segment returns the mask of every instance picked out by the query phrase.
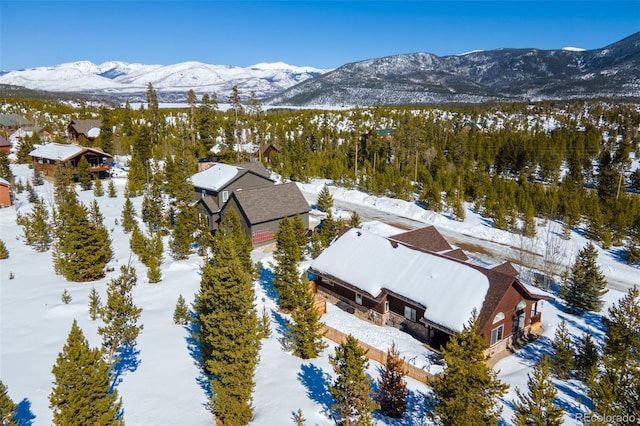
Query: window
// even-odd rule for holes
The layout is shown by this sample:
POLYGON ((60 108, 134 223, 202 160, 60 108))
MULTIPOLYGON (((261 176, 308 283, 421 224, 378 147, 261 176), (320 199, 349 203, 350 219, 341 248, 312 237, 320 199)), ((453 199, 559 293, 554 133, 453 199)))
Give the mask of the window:
POLYGON ((525 300, 521 300, 516 307, 516 312, 520 311, 526 308, 526 302, 525 300))
POLYGON ((390 308, 390 304, 389 301, 385 301, 384 310, 385 313, 388 313, 390 308))
POLYGON ((201 198, 204 198, 206 195, 206 190, 202 189, 201 192, 201 198))
POLYGON ((222 194, 222 203, 227 202, 227 201, 229 197, 228 191, 223 191, 222 194))
POLYGON ((491 335, 491 344, 492 346, 497 343, 503 339, 503 334, 504 326, 502 325, 492 330, 491 335))
POLYGON ((415 322, 416 320, 416 310, 408 306, 405 306, 404 311, 404 317, 410 320, 415 322))
POLYGON ((531 318, 535 317, 535 316, 537 312, 537 302, 536 302, 532 304, 531 309, 531 318))
POLYGON ((493 320, 493 324, 497 323, 503 320, 504 320, 505 316, 503 312, 499 312, 494 318, 493 320))
POLYGON ((362 300, 362 295, 358 293, 356 293, 355 298, 355 302, 360 305, 362 305, 363 301, 362 300))

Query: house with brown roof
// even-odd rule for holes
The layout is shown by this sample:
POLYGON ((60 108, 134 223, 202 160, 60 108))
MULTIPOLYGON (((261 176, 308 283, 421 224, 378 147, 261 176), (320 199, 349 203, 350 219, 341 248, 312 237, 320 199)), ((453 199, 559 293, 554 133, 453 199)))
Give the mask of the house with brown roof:
POLYGON ((388 237, 381 236, 358 228, 349 229, 334 240, 310 265, 309 276, 315 283, 318 293, 328 299, 348 305, 351 310, 378 323, 395 326, 409 333, 434 349, 439 350, 455 332, 461 331, 475 311, 479 319, 479 331, 489 348, 487 354, 491 356, 506 349, 516 340, 540 328, 542 300, 552 299, 551 295, 536 288, 522 283, 517 277, 517 270, 506 262, 491 268, 471 263, 461 251, 451 247, 433 226, 388 237))
POLYGON ((13 198, 11 192, 11 184, 3 178, 0 178, 0 207, 7 207, 12 205, 13 198))
POLYGON ((191 181, 194 185, 196 209, 200 221, 207 222, 211 232, 215 233, 224 217, 231 208, 238 213, 243 229, 255 246, 273 241, 278 230, 280 221, 285 217, 293 218, 298 214, 308 229, 310 206, 295 183, 278 184, 270 178, 267 169, 259 162, 247 162, 238 164, 214 163, 211 167, 192 176, 191 181))
POLYGON ((100 133, 101 120, 91 119, 85 119, 83 120, 72 120, 67 127, 67 135, 70 141, 77 143, 82 143, 84 138, 85 141, 94 141, 100 133))
POLYGON ((84 147, 73 144, 48 143, 40 146, 29 153, 32 158, 34 168, 38 170, 46 177, 54 177, 56 164, 61 163, 65 166, 75 170, 81 158, 85 157, 89 163, 93 174, 97 178, 104 178, 110 176, 111 166, 111 155, 97 148, 84 147))

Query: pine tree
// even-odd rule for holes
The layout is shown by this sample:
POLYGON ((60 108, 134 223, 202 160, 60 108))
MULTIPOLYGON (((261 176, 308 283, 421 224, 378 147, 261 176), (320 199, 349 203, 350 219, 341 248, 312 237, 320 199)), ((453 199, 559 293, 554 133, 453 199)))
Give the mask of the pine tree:
POLYGON ((152 173, 151 183, 147 185, 144 194, 141 209, 141 219, 148 225, 149 229, 158 230, 165 228, 164 214, 165 204, 164 198, 162 192, 163 185, 162 174, 159 169, 159 167, 155 167, 152 173))
POLYGON ((173 320, 175 324, 182 325, 188 325, 190 318, 189 308, 188 307, 185 300, 182 295, 179 295, 174 311, 173 316, 173 320))
POLYGON ((94 181, 93 188, 93 192, 95 197, 101 197, 104 195, 104 191, 101 179, 96 178, 94 181))
POLYGON ((14 179, 14 176, 11 170, 9 160, 4 150, 0 150, 0 177, 10 183, 13 183, 14 179))
POLYGON ((207 373, 211 375, 211 385, 212 393, 211 406, 218 422, 224 424, 241 425, 246 424, 253 418, 252 394, 255 384, 253 378, 260 345, 258 337, 258 322, 255 310, 251 275, 244 269, 235 248, 233 236, 227 233, 228 228, 220 228, 217 233, 214 244, 212 262, 206 262, 202 269, 202 277, 199 291, 194 305, 199 333, 197 337, 201 349, 203 364, 207 373))
POLYGON ((394 343, 387 352, 386 357, 386 361, 380 372, 380 376, 377 382, 379 391, 376 394, 376 399, 379 403, 381 412, 386 416, 393 418, 402 418, 406 409, 408 393, 405 377, 406 373, 405 363, 394 343))
POLYGON ((361 225, 361 220, 359 214, 354 210, 351 214, 348 223, 349 226, 353 228, 359 228, 361 225))
POLYGON ((76 173, 78 177, 78 182, 83 190, 91 190, 93 183, 93 176, 90 165, 88 161, 85 156, 81 156, 76 168, 76 173))
POLYGON ((44 252, 49 250, 53 241, 52 230, 49 213, 43 202, 40 200, 35 203, 31 212, 20 218, 20 224, 22 225, 26 244, 31 246, 38 252, 44 252))
POLYGON ((109 179, 109 181, 107 189, 108 197, 111 198, 116 198, 117 196, 117 192, 113 179, 109 179))
POLYGON ((130 247, 133 253, 137 255, 141 262, 146 266, 149 262, 148 260, 151 255, 150 252, 151 248, 149 243, 149 239, 147 239, 141 230, 136 225, 133 230, 130 240, 130 247))
POLYGON ((75 319, 66 342, 53 367, 52 372, 55 378, 53 390, 49 396, 50 407, 53 411, 53 424, 66 426, 107 425, 123 425, 124 421, 122 417, 122 403, 118 396, 117 390, 111 388, 110 370, 108 364, 102 360, 102 355, 99 349, 90 347, 75 319))
POLYGON ((307 287, 306 291, 302 290, 298 298, 298 305, 292 312, 292 321, 286 319, 287 329, 284 340, 284 347, 292 351, 294 355, 303 359, 310 359, 315 358, 327 347, 323 340, 324 332, 323 333, 324 325, 321 321, 321 314, 315 305, 315 301, 313 293, 307 287))
POLYGON ((154 232, 152 236, 146 240, 147 242, 146 249, 147 256, 145 260, 145 264, 147 267, 147 276, 149 283, 157 283, 162 280, 162 276, 160 267, 162 263, 163 244, 161 232, 154 232))
POLYGON ((137 338, 144 325, 137 323, 143 309, 134 306, 132 292, 137 281, 136 272, 133 267, 122 265, 120 275, 109 282, 107 288, 107 300, 101 311, 101 318, 105 325, 98 328, 98 334, 102 336, 103 346, 109 366, 113 365, 115 353, 125 346, 135 347, 137 338))
POLYGON ((61 296, 61 300, 64 304, 68 304, 71 302, 72 298, 70 294, 67 289, 64 289, 64 290, 61 296))
POLYGON ((258 333, 259 339, 264 339, 270 337, 272 332, 271 329, 271 318, 267 311, 265 306, 263 306, 262 314, 258 320, 258 333))
POLYGON ((487 347, 483 337, 478 334, 479 320, 475 311, 468 323, 464 326, 462 331, 456 332, 445 345, 442 354, 447 367, 444 373, 438 376, 432 384, 433 394, 429 402, 434 411, 428 415, 434 416, 442 425, 497 425, 502 409, 497 400, 505 394, 508 386, 499 381, 496 373, 486 363, 485 351, 487 347))
POLYGON ((628 418, 639 418, 640 412, 640 289, 635 286, 614 305, 609 308, 607 316, 602 319, 606 329, 605 343, 603 349, 603 357, 604 373, 591 387, 590 395, 594 405, 594 413, 624 416, 628 418))
POLYGON ((554 404, 554 400, 557 394, 557 390, 554 385, 550 375, 550 365, 547 357, 544 353, 542 358, 534 367, 533 371, 529 374, 527 383, 528 393, 524 393, 516 387, 517 399, 514 404, 514 408, 515 414, 512 420, 516 426, 559 426, 563 424, 564 409, 554 404))
MULTIPOLYGON (((627 245, 625 249, 625 259, 628 264, 633 264, 640 263, 640 219, 638 219, 636 225, 631 229, 627 245)), ((637 170, 640 171, 640 169, 637 170)))
POLYGON ((3 240, 0 240, 0 260, 7 259, 9 258, 9 252, 3 240))
POLYGON ((323 212, 329 211, 333 206, 333 198, 327 186, 325 185, 318 194, 318 198, 316 204, 317 209, 323 212))
POLYGON ((0 425, 5 426, 18 426, 18 422, 16 420, 16 415, 18 406, 11 399, 8 394, 8 389, 0 379, 0 425))
POLYGON ((298 268, 298 264, 301 260, 301 254, 292 221, 286 217, 281 220, 278 233, 276 235, 276 250, 274 254, 274 258, 276 262, 274 269, 273 285, 279 297, 279 305, 282 310, 287 311, 294 311, 300 304, 299 298, 305 290, 298 268))
POLYGON ((253 277, 255 270, 253 262, 251 259, 251 253, 253 248, 251 240, 247 237, 242 228, 240 221, 240 217, 234 209, 230 209, 221 222, 220 227, 225 229, 225 232, 232 237, 236 252, 243 268, 247 272, 253 277))
POLYGON ((42 173, 39 168, 34 168, 33 172, 32 181, 33 186, 40 186, 44 184, 44 179, 42 173))
POLYGON ((122 225, 124 233, 128 233, 134 230, 134 227, 138 227, 135 219, 136 215, 135 209, 129 197, 126 197, 125 202, 123 206, 122 216, 122 225))
POLYGON ((597 252, 595 247, 592 243, 588 243, 579 253, 577 258, 571 270, 571 274, 568 283, 562 286, 560 290, 561 295, 565 300, 569 310, 580 314, 586 311, 598 311, 602 306, 602 296, 607 292, 606 288, 607 282, 597 263, 597 252))
POLYGON ((304 417, 301 409, 298 409, 296 413, 294 414, 293 419, 295 423, 296 426, 304 426, 307 419, 304 417))
POLYGON ((574 360, 575 354, 572 345, 571 337, 565 320, 562 320, 555 332, 554 338, 552 342, 553 356, 551 362, 551 370, 556 377, 563 380, 568 378, 574 368, 574 360))
POLYGON ((598 373, 598 367, 600 359, 600 354, 596 343, 593 338, 592 332, 588 329, 576 343, 576 352, 574 362, 577 378, 588 384, 592 382, 596 377, 598 373))
POLYGON ((171 255, 174 260, 185 260, 192 252, 191 248, 194 242, 194 237, 193 232, 195 228, 194 226, 193 213, 188 211, 189 207, 186 207, 184 211, 179 211, 176 217, 176 223, 172 231, 172 238, 170 243, 171 255))
POLYGON ((335 355, 329 355, 329 361, 337 375, 333 383, 328 389, 334 400, 332 407, 337 418, 337 423, 347 426, 352 425, 373 425, 372 412, 378 408, 378 404, 372 397, 372 380, 366 373, 369 363, 366 356, 367 351, 360 346, 357 339, 349 335, 344 342, 335 348, 335 355))
POLYGON ((100 315, 101 303, 100 297, 95 287, 91 287, 93 288, 89 294, 89 314, 92 321, 95 321, 98 317, 100 315))

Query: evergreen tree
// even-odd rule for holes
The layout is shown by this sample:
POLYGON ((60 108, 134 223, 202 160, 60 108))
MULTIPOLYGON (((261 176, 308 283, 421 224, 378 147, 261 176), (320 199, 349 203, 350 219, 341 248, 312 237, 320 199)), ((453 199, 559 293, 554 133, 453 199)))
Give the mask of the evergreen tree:
POLYGON ((61 300, 64 304, 68 304, 71 302, 72 298, 70 293, 69 293, 67 289, 64 289, 64 290, 61 296, 61 300))
POLYGON ((292 218, 292 224, 293 230, 297 240, 301 256, 301 259, 303 259, 307 250, 308 245, 309 241, 308 236, 308 231, 305 227, 302 219, 298 213, 292 218))
POLYGON ((445 372, 436 378, 432 385, 433 393, 430 403, 433 409, 432 415, 443 425, 497 425, 502 410, 497 400, 505 394, 508 386, 499 381, 496 373, 487 365, 485 351, 487 347, 483 337, 478 334, 479 320, 475 311, 468 323, 464 326, 462 331, 454 333, 443 349, 442 354, 447 366, 445 372))
POLYGON ((76 171, 78 182, 83 190, 91 190, 93 183, 93 176, 90 165, 88 161, 85 156, 81 156, 81 157, 77 164, 76 171))
POLYGON ((274 269, 273 285, 279 297, 279 304, 280 308, 286 311, 292 311, 296 309, 300 303, 299 299, 305 290, 303 281, 300 273, 298 269, 298 264, 301 260, 301 254, 300 249, 293 224, 289 218, 286 217, 281 220, 278 233, 276 235, 276 249, 274 254, 274 258, 276 262, 274 269))
POLYGON ((353 228, 359 228, 361 225, 361 220, 359 214, 354 210, 351 214, 348 223, 349 226, 353 228))
POLYGON ((109 179, 108 188, 107 186, 108 197, 111 198, 116 198, 117 196, 117 192, 113 179, 109 179))
POLYGON ((30 182, 27 182, 27 188, 26 188, 29 195, 28 196, 28 201, 31 203, 36 203, 40 201, 41 201, 39 196, 35 189, 31 184, 30 182))
POLYGON ((559 426, 563 424, 564 409, 555 405, 554 400, 557 394, 557 391, 552 381, 550 374, 550 365, 547 356, 543 354, 542 358, 534 367, 533 371, 529 374, 527 383, 528 393, 524 394, 520 389, 516 388, 516 392, 518 398, 514 405, 515 414, 512 420, 516 426, 559 426))
POLYGON ((337 418, 337 423, 345 426, 356 425, 368 426, 373 424, 372 412, 378 408, 378 404, 372 397, 372 380, 366 373, 369 363, 366 356, 367 351, 360 346, 357 339, 349 335, 345 341, 335 348, 335 355, 329 355, 329 361, 337 375, 333 383, 327 388, 334 400, 332 407, 337 418))
POLYGON ((20 141, 16 154, 18 164, 30 164, 33 160, 29 154, 34 150, 34 143, 31 137, 23 137, 20 141))
POLYGON ((77 197, 73 191, 67 191, 64 202, 59 206, 56 222, 54 252, 54 265, 56 272, 63 275, 67 280, 81 282, 95 280, 103 277, 105 273, 105 267, 112 257, 111 243, 108 230, 103 225, 92 220, 86 207, 77 201, 77 197))
POLYGON ((402 418, 406 409, 408 393, 405 377, 406 373, 405 363, 394 343, 387 352, 386 357, 386 361, 380 372, 380 376, 377 382, 379 391, 376 394, 376 399, 380 405, 380 409, 384 415, 393 418, 402 418))
POLYGON ((62 162, 57 162, 54 168, 54 196, 56 204, 62 204, 64 201, 67 193, 72 182, 72 175, 70 170, 64 166, 62 162))
POLYGON ((136 214, 135 209, 129 197, 126 197, 122 213, 122 225, 124 233, 128 233, 134 230, 134 228, 137 228, 137 224, 135 220, 136 214))
POLYGON ((49 396, 50 407, 53 411, 53 424, 66 426, 107 425, 123 425, 122 410, 122 404, 116 389, 112 389, 111 384, 109 365, 101 359, 102 354, 99 349, 90 347, 75 319, 66 342, 53 367, 52 372, 55 378, 53 390, 49 396))
POLYGON ((287 325, 287 329, 284 341, 285 348, 292 350, 293 354, 303 359, 308 359, 315 358, 327 347, 323 340, 324 332, 323 333, 324 325, 321 321, 321 314, 315 305, 315 299, 313 294, 307 286, 306 292, 303 288, 297 298, 299 303, 292 313, 292 321, 286 319, 287 325))
POLYGON ((151 255, 150 252, 151 247, 149 243, 149 239, 147 239, 141 230, 135 225, 130 240, 130 247, 133 253, 137 255, 141 262, 146 266, 149 262, 148 260, 151 255))
POLYGON ((328 212, 333 206, 333 198, 327 186, 325 185, 318 194, 318 198, 316 204, 317 209, 323 212, 328 212))
POLYGON ((571 312, 581 313, 585 311, 598 311, 602 306, 602 296, 606 291, 607 282, 604 276, 601 272, 597 263, 597 250, 593 244, 588 243, 579 253, 577 258, 571 270, 571 274, 568 283, 562 286, 560 290, 561 295, 565 300, 571 312))
POLYGON ((0 240, 0 260, 7 259, 9 258, 9 252, 3 240, 0 240))
POLYGON ((11 399, 8 394, 8 389, 0 379, 0 425, 7 426, 18 426, 18 422, 16 421, 17 405, 11 399))
POLYGON ((600 414, 605 413, 612 416, 627 416, 621 418, 640 418, 640 289, 636 285, 614 305, 609 308, 607 316, 602 319, 606 329, 605 343, 603 349, 603 357, 604 373, 591 387, 590 395, 594 405, 593 411, 600 414))
POLYGON ((253 377, 259 351, 258 322, 255 310, 251 275, 244 269, 235 248, 233 236, 228 233, 228 228, 222 228, 217 231, 213 249, 213 261, 205 263, 202 269, 202 278, 195 305, 196 321, 199 331, 197 338, 201 349, 203 364, 206 372, 211 375, 211 385, 212 393, 211 406, 218 422, 222 424, 241 425, 246 424, 253 418, 252 392, 255 385, 253 377))
POLYGON ((162 261, 163 245, 161 232, 154 232, 152 236, 147 240, 148 244, 147 256, 145 264, 147 267, 147 276, 149 283, 157 283, 162 280, 162 276, 160 268, 162 261))
POLYGON ((173 315, 173 319, 174 323, 180 325, 184 325, 182 326, 188 325, 190 318, 189 308, 188 307, 185 300, 182 295, 179 295, 174 311, 173 315))
POLYGON ((11 184, 14 180, 14 176, 12 172, 10 167, 9 160, 4 150, 0 150, 0 178, 5 180, 11 184))
POLYGON ((165 228, 164 213, 165 203, 162 191, 163 187, 162 174, 157 166, 152 174, 151 184, 147 185, 144 194, 141 210, 141 219, 148 225, 149 229, 158 230, 165 228))
POLYGON ((598 373, 598 367, 600 359, 600 356, 597 344, 594 340, 591 331, 588 329, 576 343, 576 351, 574 363, 576 371, 577 378, 588 384, 592 382, 596 377, 598 373))
POLYGON ((304 417, 301 409, 298 409, 296 413, 294 414, 293 419, 295 423, 296 426, 304 426, 307 419, 304 417))
POLYGON ((635 264, 640 262, 640 218, 637 223, 630 231, 629 239, 625 251, 625 258, 628 264, 635 264))
POLYGON ((42 173, 39 168, 34 168, 33 172, 32 181, 33 186, 40 186, 44 184, 44 179, 42 173))
POLYGON ((53 233, 49 213, 43 202, 40 200, 35 203, 31 212, 23 216, 19 215, 18 220, 19 224, 23 226, 23 230, 26 244, 31 246, 38 252, 44 252, 50 249, 53 239, 53 233))
POLYGON ((263 306, 262 314, 258 321, 258 333, 259 339, 263 339, 271 337, 271 318, 267 311, 265 306, 263 306))
POLYGON ((574 368, 574 360, 575 354, 572 345, 571 337, 565 320, 562 320, 555 332, 554 338, 552 342, 553 356, 551 362, 551 370, 556 377, 560 379, 567 379, 574 368))
POLYGON ((93 288, 89 294, 89 312, 91 320, 95 321, 98 317, 100 315, 101 303, 100 297, 95 287, 91 287, 93 288))
POLYGON ((135 347, 137 338, 144 325, 137 323, 143 309, 134 306, 132 292, 137 281, 136 272, 133 267, 122 265, 120 275, 116 278, 111 279, 107 286, 107 300, 101 311, 101 318, 105 325, 98 328, 98 334, 102 336, 103 346, 109 366, 113 365, 115 353, 125 346, 135 347))
POLYGON ((93 192, 95 197, 102 197, 104 194, 104 190, 101 179, 97 178, 95 180, 94 178, 93 188, 93 192))
POLYGON ((253 248, 251 240, 245 235, 240 222, 240 217, 234 209, 230 209, 221 222, 221 228, 224 228, 226 233, 232 237, 236 252, 243 268, 247 272, 253 277, 255 270, 253 262, 251 259, 251 253, 253 248))
POLYGON ((194 242, 194 237, 193 233, 194 229, 193 218, 191 212, 188 212, 188 207, 183 211, 179 211, 176 217, 176 223, 172 231, 172 238, 170 243, 171 255, 174 260, 182 260, 187 259, 192 252, 191 248, 194 242))

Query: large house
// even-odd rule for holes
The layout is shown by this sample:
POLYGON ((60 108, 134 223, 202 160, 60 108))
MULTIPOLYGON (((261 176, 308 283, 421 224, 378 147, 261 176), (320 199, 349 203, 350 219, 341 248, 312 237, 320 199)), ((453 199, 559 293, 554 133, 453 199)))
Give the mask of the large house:
POLYGON ((257 162, 233 164, 214 163, 207 169, 197 173, 191 177, 195 192, 196 210, 201 221, 206 221, 211 232, 215 233, 224 217, 232 209, 238 213, 243 229, 254 245, 263 244, 274 240, 281 220, 285 217, 293 218, 297 215, 301 218, 305 227, 309 227, 309 205, 295 183, 278 184, 269 177, 269 173, 261 163, 257 162))
POLYGON ((67 133, 69 140, 75 143, 82 142, 83 138, 84 140, 93 141, 100 135, 101 120, 91 119, 85 119, 83 120, 72 120, 67 127, 67 133))
POLYGON ((471 263, 461 250, 452 248, 433 226, 386 237, 356 228, 344 230, 310 265, 309 276, 315 282, 318 293, 348 308, 351 312, 358 311, 378 323, 397 326, 437 350, 448 341, 451 335, 463 329, 476 310, 479 318, 479 331, 489 347, 487 354, 491 356, 507 348, 516 339, 541 326, 541 301, 552 298, 549 294, 518 281, 516 269, 506 262, 490 268, 471 263))
POLYGON ((95 177, 100 178, 109 177, 111 169, 111 155, 97 148, 84 147, 73 144, 69 144, 49 143, 38 147, 29 153, 32 158, 34 168, 41 172, 43 176, 53 177, 55 173, 55 168, 57 163, 61 163, 66 167, 70 167, 72 171, 77 167, 78 163, 82 157, 85 157, 91 166, 91 171, 95 177))

